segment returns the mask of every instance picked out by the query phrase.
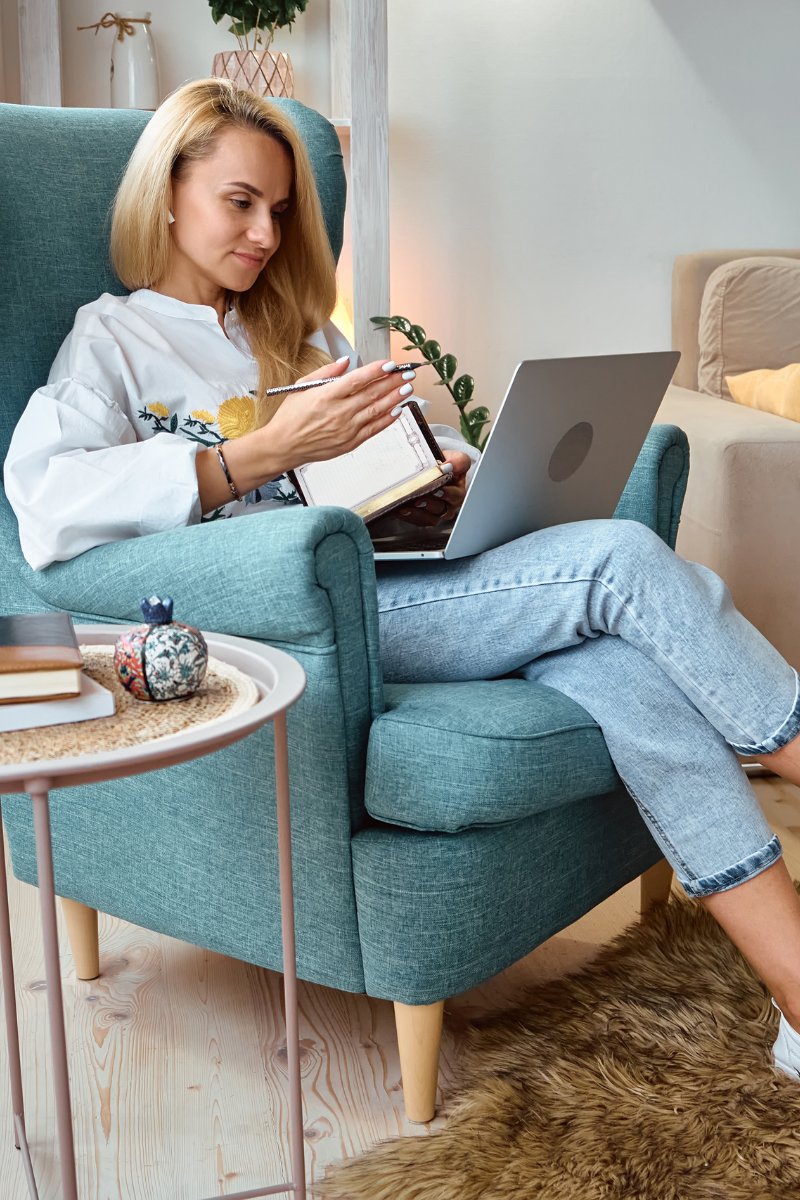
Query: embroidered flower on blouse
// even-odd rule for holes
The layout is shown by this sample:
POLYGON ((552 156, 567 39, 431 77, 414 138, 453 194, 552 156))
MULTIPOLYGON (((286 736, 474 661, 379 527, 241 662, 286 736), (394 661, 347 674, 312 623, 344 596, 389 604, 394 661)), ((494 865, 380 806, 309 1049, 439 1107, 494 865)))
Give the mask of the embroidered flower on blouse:
POLYGON ((223 437, 230 440, 240 437, 248 433, 253 429, 256 414, 254 397, 249 396, 234 396, 221 403, 217 415, 217 421, 218 427, 223 437))
POLYGON ((211 413, 204 409, 200 409, 191 411, 191 416, 207 425, 214 424, 215 422, 215 418, 211 413))
POLYGON ((167 418, 169 415, 169 410, 162 404, 158 402, 155 402, 148 405, 148 410, 163 419, 167 418))

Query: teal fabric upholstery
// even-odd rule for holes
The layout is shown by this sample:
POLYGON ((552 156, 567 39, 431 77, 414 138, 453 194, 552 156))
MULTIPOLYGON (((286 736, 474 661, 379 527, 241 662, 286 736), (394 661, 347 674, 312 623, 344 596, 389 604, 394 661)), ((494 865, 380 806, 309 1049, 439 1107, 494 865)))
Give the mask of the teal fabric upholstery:
POLYGON ((654 530, 671 548, 675 547, 680 516, 688 480, 689 464, 689 445, 685 434, 676 426, 663 424, 653 426, 638 457, 636 465, 614 514, 615 519, 636 520, 654 530))
MULTIPOLYGON (((162 590, 173 596, 179 617, 205 629, 257 638, 295 654, 308 674, 308 690, 288 719, 299 970, 304 979, 412 1003, 428 1003, 479 982, 516 959, 657 861, 661 853, 615 777, 598 728, 581 708, 557 693, 516 680, 459 685, 460 704, 447 707, 447 726, 434 688, 387 688, 384 710, 372 549, 362 522, 344 509, 302 509, 210 524, 96 548, 71 562, 33 573, 22 558, 13 514, 0 496, 1 613, 68 610, 79 620, 128 623, 139 619, 138 597, 162 590), (441 830, 426 831, 375 820, 366 810, 418 823, 415 799, 442 761, 454 766, 482 754, 481 827, 464 828, 456 797, 441 807, 441 830), (415 722, 430 731, 416 765, 403 757, 402 740, 415 722)), ((271 730, 202 760, 130 780, 58 791, 51 798, 57 892, 135 923, 277 970, 281 965, 271 730)), ((106 290, 122 291, 107 265, 108 213, 116 185, 146 116, 138 113, 0 107, 0 450, 4 448, 30 393, 41 383, 78 307, 106 290)), ((673 545, 688 466, 685 437, 672 427, 656 427, 649 436, 616 515, 645 522, 673 545)), ((321 116, 288 100, 284 102, 308 143, 334 250, 341 244, 344 184, 337 134, 321 116)), ((29 799, 19 795, 2 800, 15 875, 37 882, 29 799)))
POLYGON ((553 689, 517 678, 484 682, 385 686, 386 710, 372 725, 368 747, 366 808, 375 819, 419 830, 454 832, 467 828, 514 821, 553 807, 614 790, 619 782, 598 725, 579 704, 553 689))
POLYGON ((424 1004, 459 994, 511 965, 549 937, 570 924, 662 858, 630 797, 620 785, 613 793, 542 811, 522 820, 454 834, 414 832, 376 823, 355 835, 352 844, 356 896, 366 991, 371 995, 410 1004, 424 1004))

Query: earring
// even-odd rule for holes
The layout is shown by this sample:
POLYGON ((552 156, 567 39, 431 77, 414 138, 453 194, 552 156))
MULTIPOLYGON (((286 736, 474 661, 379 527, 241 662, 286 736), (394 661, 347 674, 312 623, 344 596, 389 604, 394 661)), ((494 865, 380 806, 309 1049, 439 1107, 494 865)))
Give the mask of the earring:
POLYGON ((175 219, 172 213, 168 209, 168 223, 171 224, 175 222, 175 219))

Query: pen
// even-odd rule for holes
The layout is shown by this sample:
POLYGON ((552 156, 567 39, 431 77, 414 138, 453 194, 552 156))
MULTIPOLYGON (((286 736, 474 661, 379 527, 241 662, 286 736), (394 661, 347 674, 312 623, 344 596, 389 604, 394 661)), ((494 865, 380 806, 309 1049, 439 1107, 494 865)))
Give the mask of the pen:
MULTIPOLYGON (((264 393, 267 396, 307 390, 316 387, 326 385, 334 380, 329 378, 309 381, 269 389, 264 393)), ((409 363, 397 365, 394 369, 386 374, 401 373, 410 370, 415 370, 421 367, 431 365, 427 363, 409 363)), ((251 394, 254 394, 251 389, 251 394)))

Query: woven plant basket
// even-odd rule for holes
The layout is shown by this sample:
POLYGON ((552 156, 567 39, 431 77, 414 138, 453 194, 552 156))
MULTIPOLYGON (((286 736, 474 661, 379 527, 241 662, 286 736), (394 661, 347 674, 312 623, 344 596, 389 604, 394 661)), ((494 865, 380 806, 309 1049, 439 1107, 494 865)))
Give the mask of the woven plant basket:
POLYGON ((284 52, 241 50, 218 52, 214 58, 212 75, 217 78, 229 79, 237 86, 263 96, 294 97, 293 69, 289 55, 284 52))

